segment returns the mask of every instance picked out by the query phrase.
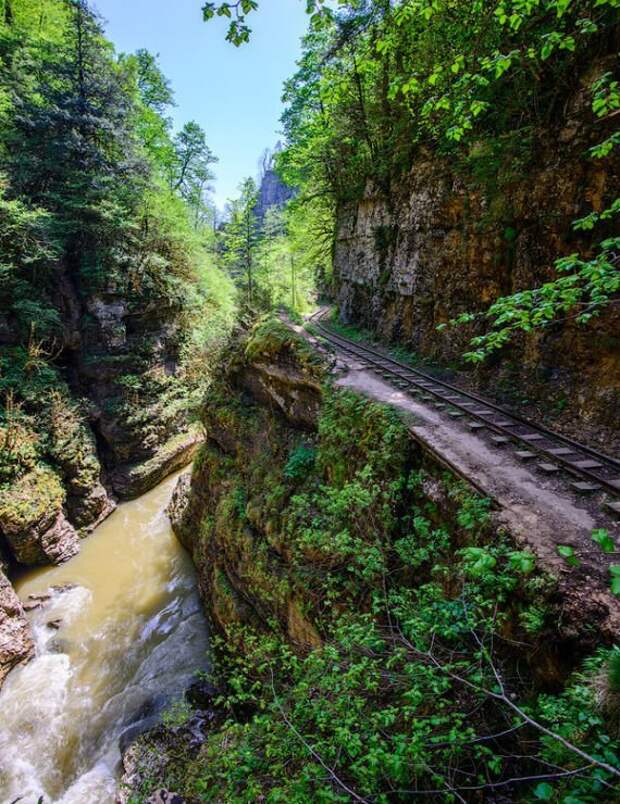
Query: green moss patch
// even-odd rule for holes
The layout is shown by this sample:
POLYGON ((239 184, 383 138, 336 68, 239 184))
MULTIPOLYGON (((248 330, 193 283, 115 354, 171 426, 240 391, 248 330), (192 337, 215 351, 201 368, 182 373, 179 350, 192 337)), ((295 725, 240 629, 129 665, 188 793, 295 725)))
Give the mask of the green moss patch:
POLYGON ((322 362, 316 351, 310 346, 306 340, 291 329, 274 316, 268 316, 256 322, 245 345, 245 357, 250 362, 262 359, 278 357, 287 357, 299 363, 312 377, 322 377, 324 373, 322 362))
POLYGON ((61 508, 65 495, 64 489, 57 473, 48 468, 38 467, 31 472, 27 474, 11 485, 2 487, 0 491, 0 528, 7 533, 19 533, 45 517, 50 517, 61 508))

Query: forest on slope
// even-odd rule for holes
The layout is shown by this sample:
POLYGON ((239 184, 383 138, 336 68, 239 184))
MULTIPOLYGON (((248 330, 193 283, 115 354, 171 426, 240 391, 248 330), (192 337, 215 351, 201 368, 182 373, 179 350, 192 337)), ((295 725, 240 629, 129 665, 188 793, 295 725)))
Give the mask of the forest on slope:
MULTIPOLYGON (((137 748, 129 800, 147 801, 156 783, 180 790, 188 801, 268 801, 537 800, 576 804, 617 798, 620 654, 598 627, 608 614, 601 601, 575 602, 492 518, 488 505, 423 458, 392 411, 331 387, 326 364, 286 326, 325 298, 336 302, 341 318, 436 358, 488 365, 492 385, 507 364, 567 363, 566 387, 575 417, 590 412, 605 444, 618 435, 619 154, 619 0, 308 0, 310 25, 297 71, 284 85, 284 146, 269 164, 287 186, 288 203, 262 210, 258 182, 248 176, 222 216, 214 209, 209 190, 217 164, 206 133, 192 120, 175 133, 169 116, 174 94, 152 53, 116 54, 88 0, 0 0, 0 568, 65 561, 119 500, 137 496, 196 455, 191 487, 182 485, 170 513, 197 566, 204 603, 215 631, 216 688, 207 695, 214 727, 204 742, 195 744, 191 709, 184 705, 137 748), (580 376, 605 393, 583 398, 580 376), (582 373, 590 362, 601 368, 595 378, 582 373)), ((223 17, 231 44, 243 46, 259 2, 205 3, 203 18, 223 17)), ((0 680, 30 649, 21 654, 0 653, 0 680)))
POLYGON ((249 178, 229 208, 227 225, 218 227, 209 191, 215 161, 203 130, 192 120, 175 133, 169 114, 175 97, 151 53, 116 54, 93 10, 85 2, 6 0, 0 7, 1 116, 0 166, 2 273, 0 287, 0 484, 0 529, 13 557, 25 564, 61 560, 78 550, 77 530, 90 531, 114 507, 114 496, 134 497, 188 458, 197 440, 191 412, 202 393, 214 355, 233 324, 239 304, 262 309, 281 302, 304 309, 311 289, 310 257, 301 258, 305 234, 299 223, 290 223, 291 237, 285 238, 284 212, 267 209, 261 226, 256 215, 257 185, 249 178))
MULTIPOLYGON (((126 763, 126 780, 137 801, 145 800, 155 781, 189 801, 516 801, 593 802, 618 798, 617 645, 602 624, 612 607, 576 590, 580 562, 572 547, 559 547, 567 566, 555 573, 494 515, 491 506, 417 449, 393 411, 329 383, 327 365, 283 323, 270 318, 238 331, 200 410, 207 434, 190 479, 180 483, 170 508, 174 529, 193 556, 213 632, 217 687, 205 696, 214 720, 202 740, 192 741, 195 712, 181 704, 175 721, 138 740, 126 763)), ((491 357, 493 380, 513 346, 521 363, 527 336, 573 323, 588 339, 607 338, 610 358, 599 384, 609 395, 598 403, 617 438, 618 140, 618 3, 545 0, 361 2, 310 3, 311 25, 298 71, 284 86, 286 146, 277 159, 281 174, 298 190, 295 200, 319 255, 332 247, 316 285, 335 294, 341 315, 410 346, 411 331, 383 326, 398 293, 394 280, 405 276, 425 246, 419 274, 434 272, 433 253, 447 254, 450 270, 470 289, 476 305, 434 322, 475 365, 491 357), (463 197, 475 232, 489 231, 502 282, 481 291, 476 282, 478 251, 466 266, 457 260, 470 243, 451 250, 451 236, 462 224, 463 197), (399 250, 407 192, 417 181, 422 202, 408 213, 432 219, 437 231, 420 230, 399 250), (521 249, 533 269, 511 277, 504 255, 521 249), (443 171, 447 211, 439 222, 433 194, 438 166, 443 171), (525 231, 523 208, 510 208, 516 194, 546 226, 525 231)), ((205 4, 204 16, 229 18, 228 39, 238 46, 248 40, 256 2, 205 4)), ((610 595, 618 595, 615 539, 602 529, 591 536, 600 549, 610 595)), ((251 285, 246 259, 244 293, 251 285)))
MULTIPOLYGON (((1 389, 3 404, 1 435, 2 531, 19 561, 40 563, 76 552, 75 528, 90 528, 112 509, 112 493, 131 495, 153 480, 132 476, 132 466, 153 457, 159 447, 188 428, 186 405, 193 384, 191 364, 198 343, 224 332, 234 306, 230 281, 210 265, 203 191, 214 159, 197 124, 190 122, 173 137, 166 110, 172 102, 172 92, 150 53, 117 57, 86 3, 25 2, 3 2, 1 20, 2 108, 1 164, 2 178, 1 389), (212 311, 207 320, 201 315, 206 305, 212 311)), ((169 449, 169 459, 189 445, 181 439, 169 449)))

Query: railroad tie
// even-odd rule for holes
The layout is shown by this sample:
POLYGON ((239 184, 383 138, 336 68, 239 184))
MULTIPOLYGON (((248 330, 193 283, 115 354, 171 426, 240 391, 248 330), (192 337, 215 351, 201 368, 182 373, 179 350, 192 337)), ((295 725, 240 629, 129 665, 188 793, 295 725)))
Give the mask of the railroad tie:
POLYGON ((537 466, 539 469, 547 474, 552 474, 556 473, 560 471, 560 467, 554 464, 545 462, 537 463, 537 466))
POLYGON ((608 502, 604 505, 610 512, 617 516, 620 516, 620 502, 614 501, 616 502, 608 502))
POLYGON ((582 460, 584 461, 572 462, 571 463, 574 467, 579 469, 586 470, 594 469, 603 467, 601 463, 593 460, 582 460))
POLYGON ((582 482, 571 482, 571 487, 579 494, 589 494, 594 492, 600 490, 600 485, 592 483, 582 482))

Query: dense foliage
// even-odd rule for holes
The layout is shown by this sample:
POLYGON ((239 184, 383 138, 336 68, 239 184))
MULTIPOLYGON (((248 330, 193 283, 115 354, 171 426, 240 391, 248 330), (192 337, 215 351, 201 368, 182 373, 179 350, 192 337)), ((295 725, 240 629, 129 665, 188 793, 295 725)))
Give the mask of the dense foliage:
MULTIPOLYGON (((326 391, 316 435, 293 435, 262 411, 217 385, 210 392, 207 420, 212 428, 224 429, 243 447, 236 459, 207 444, 196 471, 209 479, 211 503, 201 523, 195 553, 217 549, 242 573, 243 598, 238 603, 229 577, 217 572, 210 605, 218 614, 221 631, 215 640, 218 678, 224 691, 219 702, 227 720, 212 731, 198 753, 186 752, 178 737, 163 776, 146 777, 145 792, 162 783, 193 801, 339 801, 490 800, 499 793, 508 800, 543 800, 570 803, 616 800, 619 746, 613 728, 615 651, 601 651, 561 689, 549 644, 557 626, 553 605, 554 582, 537 570, 533 554, 513 547, 491 524, 488 501, 472 496, 451 478, 422 466, 394 412, 346 392, 326 391), (527 658, 543 669, 534 685, 527 658)), ((265 323, 252 334, 246 350, 297 351, 289 333, 278 350, 278 326, 265 323)))
MULTIPOLYGON (((476 190, 508 192, 510 180, 535 162, 541 132, 553 130, 564 115, 566 102, 580 80, 589 92, 597 137, 584 157, 610 161, 619 142, 615 124, 619 107, 617 61, 619 0, 409 0, 342 0, 335 6, 309 0, 312 25, 296 75, 287 82, 284 97, 287 107, 283 120, 289 146, 280 160, 283 172, 308 200, 320 198, 331 212, 344 201, 359 198, 369 181, 389 199, 394 183, 409 170, 416 156, 430 148, 437 159, 445 158, 476 190)), ((517 333, 545 326, 561 316, 585 324, 610 304, 615 304, 620 287, 616 217, 620 206, 613 194, 575 221, 575 231, 590 233, 581 252, 560 255, 549 283, 498 300, 485 314, 467 314, 458 319, 458 324, 479 318, 487 333, 476 338, 467 357, 477 362, 509 341, 517 333)), ((206 20, 216 14, 231 19, 227 38, 237 45, 249 39, 247 17, 257 9, 256 2, 208 3, 203 8, 206 20)))
POLYGON ((277 308, 286 309, 295 316, 312 308, 320 291, 326 287, 326 278, 330 275, 333 222, 329 214, 325 215, 322 207, 293 199, 283 206, 275 205, 267 208, 262 218, 258 214, 258 188, 253 178, 246 178, 240 186, 240 194, 228 204, 225 220, 216 236, 220 264, 234 280, 241 293, 241 300, 252 313, 263 312, 277 308))
POLYGON ((168 114, 174 96, 154 57, 146 51, 118 57, 102 32, 100 22, 85 0, 4 0, 0 4, 0 388, 3 403, 0 415, 0 445, 4 481, 22 475, 29 467, 22 457, 36 442, 39 460, 57 462, 49 447, 52 394, 60 395, 74 415, 76 428, 85 413, 71 398, 85 392, 76 388, 75 371, 92 373, 89 361, 106 362, 114 372, 110 403, 130 420, 156 399, 173 409, 205 375, 203 360, 229 330, 234 316, 235 290, 231 280, 215 265, 211 211, 207 191, 214 159, 200 126, 190 121, 175 135, 168 114), (134 320, 157 308, 161 320, 176 321, 176 343, 171 336, 167 351, 179 354, 182 367, 175 377, 143 375, 157 360, 158 340, 147 332, 123 345, 124 329, 111 333, 109 347, 94 335, 93 306, 118 304, 134 320))

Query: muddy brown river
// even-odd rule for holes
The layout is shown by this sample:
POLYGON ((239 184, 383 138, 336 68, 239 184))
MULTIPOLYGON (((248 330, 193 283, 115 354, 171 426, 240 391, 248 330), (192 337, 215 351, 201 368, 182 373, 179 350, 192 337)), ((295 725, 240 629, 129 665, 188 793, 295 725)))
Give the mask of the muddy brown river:
POLYGON ((110 804, 114 801, 120 759, 119 738, 138 723, 147 723, 183 694, 197 670, 207 670, 207 629, 198 598, 192 562, 174 536, 164 511, 177 478, 173 476, 139 499, 123 504, 82 543, 81 553, 65 565, 32 570, 15 584, 23 601, 30 595, 51 592, 51 600, 30 614, 36 643, 36 658, 10 673, 0 694, 0 801, 36 804, 42 796, 45 804, 110 804))

